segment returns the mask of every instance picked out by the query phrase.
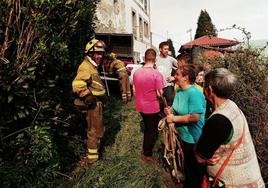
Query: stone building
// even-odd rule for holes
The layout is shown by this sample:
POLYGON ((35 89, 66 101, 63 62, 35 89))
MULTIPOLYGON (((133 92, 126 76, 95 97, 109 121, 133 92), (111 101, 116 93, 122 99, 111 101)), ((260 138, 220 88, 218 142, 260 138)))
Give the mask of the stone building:
POLYGON ((95 22, 96 26, 95 33, 112 34, 131 34, 133 39, 133 57, 136 62, 142 61, 142 57, 144 53, 151 45, 151 41, 150 18, 150 0, 100 0, 97 9, 96 13, 97 17, 97 21, 95 22))

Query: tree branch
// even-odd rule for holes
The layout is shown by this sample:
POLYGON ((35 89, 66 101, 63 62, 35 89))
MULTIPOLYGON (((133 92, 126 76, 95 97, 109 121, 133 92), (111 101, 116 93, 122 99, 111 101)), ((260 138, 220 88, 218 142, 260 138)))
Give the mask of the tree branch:
POLYGON ((1 51, 1 55, 4 59, 5 58, 6 50, 8 49, 9 45, 9 32, 11 31, 9 31, 12 25, 13 19, 14 6, 15 0, 11 0, 9 6, 10 7, 11 7, 8 18, 6 27, 4 35, 4 40, 1 51))

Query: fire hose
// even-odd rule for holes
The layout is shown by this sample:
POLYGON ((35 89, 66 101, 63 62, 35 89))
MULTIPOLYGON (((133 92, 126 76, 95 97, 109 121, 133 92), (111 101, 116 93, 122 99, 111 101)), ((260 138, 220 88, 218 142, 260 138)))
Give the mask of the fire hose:
MULTIPOLYGON (((164 157, 167 163, 170 167, 172 176, 179 182, 184 181, 185 178, 183 173, 184 169, 184 155, 182 149, 181 142, 178 137, 178 133, 175 127, 175 123, 167 123, 165 119, 161 119, 158 125, 158 130, 162 132, 164 147, 164 157)), ((168 106, 166 100, 162 95, 161 98, 163 101, 165 107, 167 107, 168 106)))
POLYGON ((102 69, 104 77, 105 84, 107 92, 108 98, 110 96, 109 89, 106 77, 106 74, 103 63, 102 65, 102 69))

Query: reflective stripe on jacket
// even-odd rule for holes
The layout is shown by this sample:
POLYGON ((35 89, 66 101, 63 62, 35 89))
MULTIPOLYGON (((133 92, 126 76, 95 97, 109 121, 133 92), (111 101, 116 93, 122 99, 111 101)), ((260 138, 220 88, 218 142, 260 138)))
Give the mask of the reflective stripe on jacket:
POLYGON ((79 97, 83 97, 89 94, 93 94, 95 96, 101 96, 105 95, 105 87, 98 73, 97 67, 94 64, 96 63, 92 62, 91 64, 91 60, 92 61, 90 57, 86 56, 86 57, 81 64, 78 69, 77 74, 75 78, 72 83, 72 88, 74 93, 78 94, 79 97))
POLYGON ((114 59, 110 65, 109 70, 109 74, 112 74, 114 70, 115 71, 126 71, 125 65, 123 61, 116 59, 115 60, 114 59))

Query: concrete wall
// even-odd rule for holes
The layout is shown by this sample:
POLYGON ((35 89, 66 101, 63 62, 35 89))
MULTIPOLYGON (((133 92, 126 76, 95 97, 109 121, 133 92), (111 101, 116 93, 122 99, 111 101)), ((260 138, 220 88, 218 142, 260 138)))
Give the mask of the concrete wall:
POLYGON ((126 12, 124 0, 119 0, 115 3, 114 4, 114 0, 101 0, 98 5, 96 13, 98 20, 95 22, 97 27, 96 28, 95 32, 102 33, 126 33, 126 12))
POLYGON ((95 32, 100 33, 125 33, 134 35, 133 48, 136 60, 140 60, 140 57, 144 56, 145 50, 151 47, 151 43, 150 14, 150 0, 101 0, 98 5, 96 13, 98 20, 94 23, 96 23, 96 28, 95 32), (145 23, 148 24, 148 31, 147 37, 144 33, 145 23), (132 15, 134 11, 136 18, 136 24, 133 24, 133 17, 132 15), (147 8, 145 11, 145 4, 147 1, 147 8), (136 28, 137 33, 132 33, 136 28), (140 29, 142 29, 142 33, 140 33, 140 29))

